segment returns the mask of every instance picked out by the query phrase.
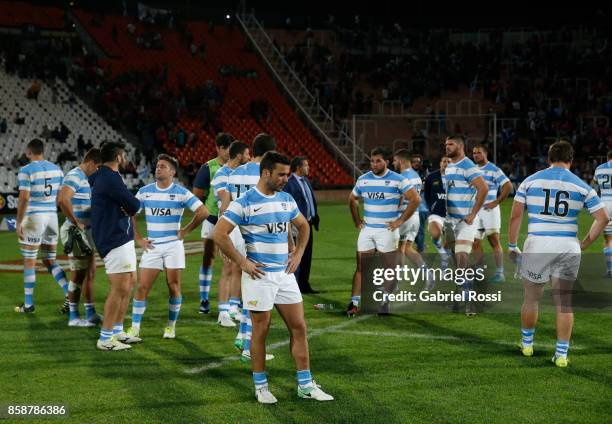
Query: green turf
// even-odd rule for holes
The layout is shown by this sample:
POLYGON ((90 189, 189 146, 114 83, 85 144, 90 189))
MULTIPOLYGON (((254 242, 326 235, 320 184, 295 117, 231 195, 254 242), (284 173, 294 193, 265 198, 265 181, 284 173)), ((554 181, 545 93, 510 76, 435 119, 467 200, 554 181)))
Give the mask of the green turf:
MULTIPOLYGON (((0 404, 68 404, 72 423, 147 422, 184 423, 220 422, 336 422, 340 423, 473 422, 609 422, 612 411, 612 316, 606 314, 578 313, 570 354, 572 361, 569 369, 557 369, 548 362, 555 348, 554 315, 543 314, 536 336, 536 355, 532 358, 521 358, 512 346, 520 334, 518 314, 482 314, 470 319, 462 315, 408 314, 381 319, 366 316, 350 321, 339 313, 313 310, 312 303, 334 303, 341 309, 349 300, 357 233, 353 227, 346 204, 324 204, 320 209, 322 225, 315 238, 312 285, 323 293, 304 296, 314 377, 338 400, 327 403, 299 400, 295 393, 295 373, 287 344, 272 351, 277 358, 268 363, 270 385, 280 402, 271 408, 255 403, 249 369, 234 359, 232 341, 236 331, 215 326, 215 316, 198 316, 198 256, 188 256, 184 282, 184 301, 175 341, 161 339, 167 313, 165 284, 159 280, 150 297, 141 332, 145 342, 128 352, 104 352, 96 350, 97 329, 68 329, 65 318, 56 312, 64 296, 48 274, 39 274, 35 295, 37 311, 33 316, 17 315, 11 309, 23 299, 21 274, 0 273, 0 325, 2 340, 0 347, 0 404)), ((0 238, 0 261, 20 259, 14 234, 1 233, 0 238)), ((274 316, 268 343, 286 342, 287 334, 278 316, 274 316)), ((99 268, 96 283, 97 305, 101 309, 107 286, 103 270, 99 268)), ((581 232, 588 230, 588 218, 581 215, 581 232)), ((510 202, 503 204, 503 218, 508 221, 510 202)), ((602 251, 600 241, 590 251, 602 251)), ((216 299, 216 282, 210 295, 216 299)), ((220 274, 218 263, 213 278, 220 274)))

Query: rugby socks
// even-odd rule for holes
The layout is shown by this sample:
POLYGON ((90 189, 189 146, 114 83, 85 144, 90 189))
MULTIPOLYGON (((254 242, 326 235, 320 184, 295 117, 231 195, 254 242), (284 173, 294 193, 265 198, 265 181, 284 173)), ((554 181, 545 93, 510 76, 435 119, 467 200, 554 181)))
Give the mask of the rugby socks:
POLYGON ((180 296, 175 298, 169 298, 168 313, 168 322, 167 326, 173 328, 174 328, 178 319, 181 307, 182 301, 182 297, 180 296))
POLYGON ((47 267, 49 273, 51 273, 54 278, 63 291, 65 296, 68 294, 68 282, 65 274, 62 268, 58 264, 54 263, 47 267))
POLYGON ((86 316, 86 318, 84 319, 88 320, 92 319, 96 314, 95 304, 93 303, 86 303, 84 304, 86 316))
POLYGON ((230 303, 228 302, 220 302, 218 305, 219 310, 219 314, 228 313, 229 313, 230 305, 230 303))
POLYGON ((132 325, 131 325, 134 330, 139 330, 142 318, 145 312, 147 305, 147 301, 145 300, 140 301, 133 298, 132 317, 132 325))
POLYGON ((250 349, 252 333, 252 321, 248 310, 244 309, 243 312, 243 320, 245 323, 243 337, 244 341, 244 345, 243 354, 250 355, 250 349))
POLYGON ((498 267, 496 267, 496 275, 504 275, 504 267, 502 266, 498 267))
POLYGON ((113 335, 113 331, 112 329, 108 330, 110 329, 101 328, 101 330, 99 340, 103 342, 110 340, 113 335))
POLYGON ((259 389, 263 387, 267 386, 268 382, 267 380, 267 376, 265 371, 261 372, 254 372, 252 373, 253 377, 253 381, 256 389, 259 389))
POLYGON ((200 301, 204 301, 209 299, 209 294, 211 285, 212 275, 212 267, 205 267, 202 265, 200 266, 199 279, 200 301))
POLYGON ((34 304, 33 299, 33 295, 34 289, 36 282, 36 272, 35 268, 24 268, 23 274, 24 282, 24 293, 25 297, 24 306, 29 307, 34 304))
POLYGON ((522 344, 523 347, 533 346, 535 328, 521 328, 522 344))
POLYGON ((311 372, 308 368, 307 370, 298 370, 297 373, 297 377, 298 385, 303 388, 304 387, 313 385, 312 384, 312 377, 311 372))
POLYGON ((352 301, 353 305, 358 307, 360 302, 361 296, 352 296, 351 299, 351 303, 352 301))
POLYGON ((229 302, 230 308, 230 312, 233 311, 237 311, 238 308, 240 303, 240 298, 236 297, 230 297, 229 302))
POLYGON ((69 305, 69 321, 71 321, 80 317, 79 314, 78 303, 72 302, 70 302, 69 305))
POLYGON ((112 335, 117 335, 123 332, 123 323, 115 323, 113 324, 112 335))
POLYGON ((567 358, 567 355, 569 347, 569 341, 561 340, 557 340, 556 346, 555 357, 560 357, 567 358))
POLYGON ((604 249, 604 253, 606 260, 607 268, 607 272, 608 276, 612 276, 612 247, 605 247, 604 249))

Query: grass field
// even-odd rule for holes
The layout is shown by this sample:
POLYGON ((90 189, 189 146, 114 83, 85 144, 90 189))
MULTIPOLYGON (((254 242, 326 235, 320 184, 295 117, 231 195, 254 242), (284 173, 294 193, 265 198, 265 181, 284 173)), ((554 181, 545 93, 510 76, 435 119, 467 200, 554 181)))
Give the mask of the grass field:
MULTIPOLYGON (((306 317, 309 328, 313 375, 325 390, 336 396, 336 402, 320 403, 298 399, 295 393, 295 370, 289 353, 287 331, 275 313, 268 344, 277 358, 267 364, 271 389, 280 402, 269 408, 254 401, 250 369, 238 361, 232 343, 236 331, 216 326, 216 315, 197 315, 199 255, 188 256, 183 285, 184 301, 174 342, 161 338, 167 315, 167 289, 160 277, 152 293, 142 325, 143 343, 126 352, 104 352, 94 349, 99 330, 67 328, 66 318, 56 312, 64 297, 50 275, 39 273, 35 294, 36 314, 24 316, 11 311, 23 298, 21 273, 0 273, 0 324, 2 339, 0 346, 0 404, 68 404, 72 423, 142 422, 191 423, 242 422, 320 422, 357 423, 538 422, 609 422, 612 411, 612 315, 599 313, 578 313, 570 353, 571 367, 559 370, 550 363, 555 341, 554 315, 543 314, 536 336, 536 356, 523 359, 512 345, 519 337, 519 314, 483 314, 470 318, 457 314, 409 314, 386 317, 364 316, 350 320, 339 313, 313 310, 312 303, 333 303, 343 308, 349 299, 357 233, 345 205, 328 204, 321 207, 321 231, 316 234, 311 284, 322 293, 305 296, 306 317)), ((0 233, 0 261, 20 259, 14 234, 0 233)), ((96 282, 97 305, 100 311, 108 285, 103 270, 99 267, 96 282)), ((588 217, 581 215, 581 234, 588 230, 588 217)), ((216 300, 217 263, 211 297, 216 300)), ((510 202, 503 204, 504 221, 509 216, 510 202)), ((600 253, 602 241, 590 249, 600 253)), ((501 232, 505 247, 506 228, 501 232)), ((509 278, 506 284, 519 284, 509 278)))

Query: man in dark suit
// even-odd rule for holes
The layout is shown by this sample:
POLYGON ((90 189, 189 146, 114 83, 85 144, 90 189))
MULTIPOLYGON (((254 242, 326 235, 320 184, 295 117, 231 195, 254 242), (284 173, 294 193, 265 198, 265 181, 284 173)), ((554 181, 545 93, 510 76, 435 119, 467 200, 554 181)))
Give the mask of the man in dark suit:
POLYGON ((311 227, 308 243, 299 267, 296 272, 296 276, 301 293, 318 293, 311 288, 309 280, 312 257, 313 237, 312 226, 318 231, 319 225, 319 219, 316 200, 312 187, 307 177, 309 172, 309 167, 308 160, 303 157, 295 157, 291 162, 291 175, 288 179, 288 183, 284 186, 284 191, 292 195, 296 202, 301 213, 306 219, 311 227))

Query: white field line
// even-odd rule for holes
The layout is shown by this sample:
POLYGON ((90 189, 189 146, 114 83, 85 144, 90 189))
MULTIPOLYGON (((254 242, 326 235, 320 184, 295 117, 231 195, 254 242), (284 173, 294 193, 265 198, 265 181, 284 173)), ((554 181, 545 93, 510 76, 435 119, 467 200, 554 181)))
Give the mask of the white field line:
MULTIPOLYGON (((353 324, 367 319, 371 317, 371 315, 365 315, 352 319, 348 320, 336 325, 320 329, 316 329, 309 332, 308 337, 309 339, 314 337, 344 329, 344 328, 353 324)), ((228 363, 239 359, 239 355, 230 355, 204 365, 203 366, 184 370, 185 373, 190 374, 198 374, 209 370, 218 368, 228 363)), ((290 341, 291 340, 287 339, 268 345, 266 348, 266 352, 270 352, 277 349, 289 345, 290 341)))

